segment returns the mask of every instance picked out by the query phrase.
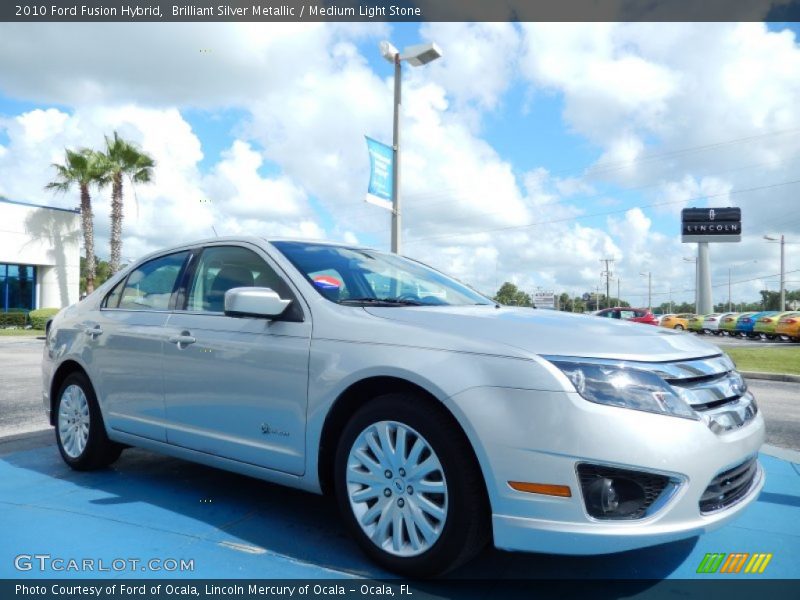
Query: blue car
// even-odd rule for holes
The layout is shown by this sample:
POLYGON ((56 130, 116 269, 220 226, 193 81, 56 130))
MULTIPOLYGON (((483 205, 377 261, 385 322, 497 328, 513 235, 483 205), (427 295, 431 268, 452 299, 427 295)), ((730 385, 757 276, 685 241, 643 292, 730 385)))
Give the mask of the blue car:
POLYGON ((735 327, 735 334, 744 337, 755 338, 761 335, 754 332, 754 327, 760 318, 776 314, 776 311, 764 311, 741 317, 737 321, 735 327))

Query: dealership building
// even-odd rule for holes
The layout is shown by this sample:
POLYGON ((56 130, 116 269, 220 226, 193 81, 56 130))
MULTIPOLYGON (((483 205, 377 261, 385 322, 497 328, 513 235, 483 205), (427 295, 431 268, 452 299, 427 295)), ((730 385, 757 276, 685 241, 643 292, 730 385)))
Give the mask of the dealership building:
POLYGON ((78 301, 80 280, 80 211, 45 206, 10 200, 0 197, 0 312, 18 309, 29 310, 40 308, 61 308, 78 301))

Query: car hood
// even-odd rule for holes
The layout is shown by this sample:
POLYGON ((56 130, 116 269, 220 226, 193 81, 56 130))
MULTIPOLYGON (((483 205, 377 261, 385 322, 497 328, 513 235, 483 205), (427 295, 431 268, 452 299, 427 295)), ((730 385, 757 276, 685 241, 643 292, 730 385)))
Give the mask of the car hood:
POLYGON ((419 328, 419 338, 447 340, 450 350, 472 349, 478 341, 487 343, 487 354, 499 346, 521 350, 526 354, 575 356, 647 361, 680 360, 721 354, 720 349, 687 333, 673 331, 645 324, 622 322, 608 318, 553 311, 511 307, 473 306, 463 307, 437 306, 433 307, 368 307, 364 309, 371 315, 419 328), (465 338, 465 348, 456 347, 458 338, 465 338))

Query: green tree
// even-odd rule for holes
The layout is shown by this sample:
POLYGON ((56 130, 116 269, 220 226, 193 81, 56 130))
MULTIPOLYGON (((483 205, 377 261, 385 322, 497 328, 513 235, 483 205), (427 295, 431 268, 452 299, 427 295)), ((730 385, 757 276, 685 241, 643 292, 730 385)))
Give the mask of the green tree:
POLYGON ((112 190, 110 247, 110 265, 112 273, 116 273, 120 269, 122 248, 123 194, 123 178, 127 176, 132 185, 152 182, 155 162, 153 158, 141 150, 134 144, 122 139, 115 130, 112 138, 105 137, 106 149, 102 155, 103 176, 102 181, 103 185, 111 184, 112 190))
MULTIPOLYGON (((100 286, 111 277, 112 273, 111 274, 110 264, 106 261, 102 260, 95 256, 96 271, 94 281, 96 287, 100 286)), ((82 276, 80 280, 80 291, 82 295, 90 293, 88 289, 88 283, 86 277, 82 276)), ((81 273, 85 272, 84 266, 86 261, 84 257, 80 257, 81 273)))
POLYGON ((65 160, 63 165, 55 163, 51 165, 56 169, 56 178, 45 186, 46 189, 61 193, 65 193, 75 186, 79 188, 82 226, 85 254, 84 265, 81 269, 86 281, 86 290, 89 294, 95 289, 96 265, 94 247, 93 215, 90 192, 90 185, 102 183, 103 168, 97 154, 87 148, 77 151, 65 149, 65 160))
POLYGON ((494 299, 497 302, 504 305, 532 307, 532 304, 530 295, 517 288, 517 286, 509 282, 505 282, 499 289, 494 299))

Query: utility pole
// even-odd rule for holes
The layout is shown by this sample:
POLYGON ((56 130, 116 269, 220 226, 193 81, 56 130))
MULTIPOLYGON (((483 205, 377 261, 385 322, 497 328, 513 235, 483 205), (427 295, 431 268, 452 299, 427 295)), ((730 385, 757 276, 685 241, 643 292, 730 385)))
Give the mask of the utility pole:
POLYGON ((606 303, 608 304, 607 308, 610 308, 610 280, 612 273, 609 267, 609 263, 615 262, 615 259, 611 258, 607 258, 605 259, 601 259, 600 262, 605 263, 605 270, 600 274, 606 278, 606 303))
POLYGON ((780 299, 779 310, 784 312, 785 308, 785 255, 784 251, 785 241, 785 237, 782 233, 779 240, 769 236, 764 236, 764 239, 770 241, 775 242, 780 241, 780 299))
POLYGON ((618 277, 617 280, 617 301, 621 306, 621 301, 620 286, 621 278, 618 277))

